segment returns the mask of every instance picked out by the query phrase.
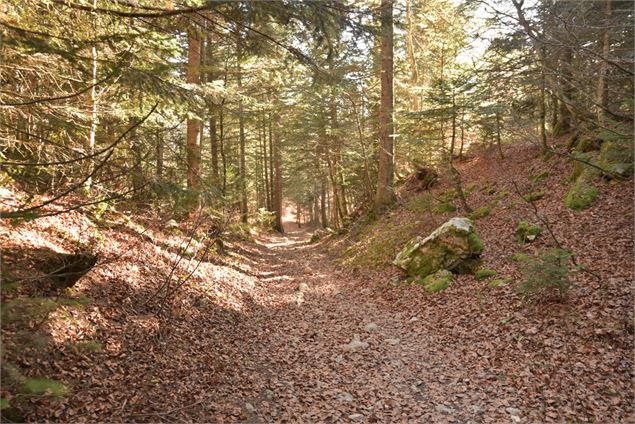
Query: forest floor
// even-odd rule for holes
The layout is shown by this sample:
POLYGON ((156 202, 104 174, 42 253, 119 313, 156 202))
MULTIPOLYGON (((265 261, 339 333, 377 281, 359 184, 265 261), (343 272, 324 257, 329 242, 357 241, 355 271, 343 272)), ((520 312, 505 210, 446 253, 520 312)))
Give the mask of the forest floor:
MULTIPOLYGON (((99 228, 104 241, 99 264, 72 289, 57 295, 46 319, 3 320, 4 359, 27 377, 48 377, 64 382, 71 391, 64 397, 12 395, 3 384, 3 397, 20 406, 25 421, 121 422, 483 422, 633 422, 632 192, 614 185, 603 187, 604 203, 576 217, 576 230, 560 207, 564 183, 542 204, 557 234, 564 230, 582 260, 605 277, 600 284, 588 276, 576 277, 578 285, 566 302, 549 301, 540 305, 525 304, 510 287, 487 288, 487 284, 462 275, 446 292, 430 295, 421 287, 404 285, 397 270, 386 267, 376 270, 351 268, 330 242, 309 244, 310 233, 287 222, 285 235, 261 235, 253 242, 228 240, 225 253, 208 256, 163 309, 152 303, 176 260, 175 249, 184 242, 184 231, 169 232, 160 224, 143 228, 120 217, 99 228)), ((69 252, 78 239, 91 236, 92 226, 79 212, 0 228, 4 265, 21 277, 32 275, 37 256, 46 251, 69 252)), ((476 225, 486 245, 485 260, 500 271, 517 277, 505 257, 513 252, 513 229, 501 227, 515 207, 498 211, 476 225)), ((27 285, 2 296, 9 306, 19 295, 42 296, 47 290, 27 285)), ((478 167, 463 167, 466 185, 483 175, 478 167)), ((182 281, 191 265, 180 264, 173 278, 182 281)), ((526 167, 527 159, 520 154, 513 158, 518 167, 526 167)), ((562 180, 563 173, 554 172, 553 181, 562 180)), ((385 226, 378 236, 388 239, 385 226)), ((396 209, 396 219, 405 224, 396 209)))

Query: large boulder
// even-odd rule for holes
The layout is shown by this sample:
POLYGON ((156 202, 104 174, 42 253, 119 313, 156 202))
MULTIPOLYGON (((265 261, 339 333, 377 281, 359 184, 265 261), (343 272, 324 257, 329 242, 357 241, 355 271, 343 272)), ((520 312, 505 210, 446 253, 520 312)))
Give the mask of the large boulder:
POLYGON ((476 264, 483 249, 483 243, 476 233, 475 228, 471 220, 467 218, 456 217, 451 219, 438 228, 425 238, 417 237, 411 240, 396 257, 393 263, 407 272, 410 276, 422 278, 435 273, 443 269, 458 272, 463 272, 476 264))

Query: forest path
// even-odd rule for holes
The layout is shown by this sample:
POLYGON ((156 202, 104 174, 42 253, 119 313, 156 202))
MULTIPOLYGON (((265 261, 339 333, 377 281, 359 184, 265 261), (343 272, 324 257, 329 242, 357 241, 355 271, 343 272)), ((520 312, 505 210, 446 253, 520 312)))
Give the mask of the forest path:
MULTIPOLYGON (((245 395, 233 401, 242 402, 243 416, 249 421, 270 421, 287 420, 295 422, 338 421, 425 422, 482 421, 486 403, 490 403, 492 395, 485 390, 473 391, 465 371, 467 358, 460 358, 445 338, 417 317, 399 312, 396 305, 386 302, 371 286, 348 275, 321 248, 308 244, 308 233, 287 224, 287 234, 262 238, 251 255, 259 272, 260 291, 254 297, 256 307, 249 318, 260 328, 261 339, 251 345, 242 386, 236 388, 245 395)), ((514 415, 519 413, 508 401, 496 404, 497 412, 510 420, 505 407, 514 415)))

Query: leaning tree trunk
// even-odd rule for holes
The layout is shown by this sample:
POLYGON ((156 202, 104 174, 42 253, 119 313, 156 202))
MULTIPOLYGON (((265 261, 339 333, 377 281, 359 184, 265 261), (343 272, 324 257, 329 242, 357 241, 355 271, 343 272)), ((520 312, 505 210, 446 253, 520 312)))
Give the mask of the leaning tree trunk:
POLYGON ((379 119, 379 151, 378 172, 375 202, 375 208, 379 210, 383 209, 394 201, 393 183, 394 165, 393 113, 393 0, 381 0, 381 58, 380 69, 381 89, 379 119))

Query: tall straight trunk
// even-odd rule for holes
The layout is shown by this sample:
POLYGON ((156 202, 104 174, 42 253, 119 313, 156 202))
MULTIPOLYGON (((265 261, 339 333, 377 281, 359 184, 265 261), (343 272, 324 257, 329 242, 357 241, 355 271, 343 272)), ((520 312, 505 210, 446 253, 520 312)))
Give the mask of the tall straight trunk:
POLYGON ((496 111, 495 119, 496 123, 496 141, 498 149, 499 154, 501 159, 504 159, 503 150, 502 152, 501 135, 501 115, 499 111, 496 111))
POLYGON ((333 150, 332 163, 329 163, 329 168, 332 169, 332 183, 334 187, 334 194, 337 189, 337 209, 340 219, 343 219, 347 214, 347 207, 344 192, 344 180, 340 165, 341 163, 341 144, 339 139, 338 130, 339 126, 337 114, 337 107, 335 93, 332 90, 330 100, 330 106, 331 136, 329 140, 332 148, 327 151, 329 155, 331 150, 333 150))
POLYGON ((272 123, 273 121, 271 112, 269 115, 268 127, 269 133, 269 143, 270 159, 269 163, 270 169, 269 168, 270 182, 270 197, 271 211, 275 211, 274 198, 274 189, 275 185, 274 180, 274 168, 275 166, 274 161, 273 132, 272 123))
POLYGON ((322 172, 321 174, 320 183, 320 218, 321 224, 323 228, 327 228, 329 224, 327 206, 327 200, 326 179, 322 172))
MULTIPOLYGON (((199 188, 200 158, 201 154, 200 137, 199 138, 201 123, 198 119, 190 118, 187 121, 187 187, 194 192, 198 192, 199 188)), ((188 29, 188 62, 186 79, 189 84, 200 84, 200 79, 201 44, 199 38, 194 28, 188 29)), ((198 195, 195 196, 197 203, 198 201, 198 195)))
MULTIPOLYGON (((241 98, 238 105, 239 121, 239 169, 240 191, 240 204, 241 222, 247 223, 248 219, 248 204, 247 199, 246 176, 245 130, 244 119, 244 108, 242 100, 241 98)), ((237 35, 237 74, 239 91, 242 86, 242 71, 241 67, 242 53, 242 40, 239 32, 237 35)))
POLYGON ((224 111, 221 103, 219 110, 219 147, 222 165, 222 192, 224 196, 226 194, 227 186, 227 161, 224 136, 224 111))
POLYGON ((159 131, 156 135, 156 180, 159 181, 163 178, 164 157, 164 145, 162 133, 159 131))
MULTIPOLYGON (((221 183, 219 163, 219 144, 217 122, 217 118, 219 106, 213 103, 209 106, 209 121, 208 119, 209 130, 211 162, 211 181, 210 181, 212 189, 217 190, 221 190, 221 183)), ((204 58, 206 67, 206 82, 213 82, 217 75, 213 71, 212 64, 214 57, 212 34, 208 34, 206 38, 206 45, 204 58)))
POLYGON ((381 0, 381 58, 380 69, 381 89, 379 119, 379 153, 377 187, 375 201, 375 209, 380 210, 394 202, 395 196, 393 190, 394 158, 393 113, 393 0, 381 0))
POLYGON ((464 145, 465 137, 465 108, 462 108, 461 118, 460 125, 461 136, 460 137, 459 160, 462 160, 463 156, 464 145))
MULTIPOLYGON (((545 66, 544 61, 541 61, 540 84, 540 105, 539 109, 540 119, 539 126, 540 136, 543 152, 547 154, 549 147, 547 142, 546 127, 546 91, 545 70, 545 66)), ((542 56, 544 57, 544 52, 542 56)))
POLYGON ((560 61, 560 68, 562 92, 562 98, 559 103, 560 106, 559 113, 558 129, 560 134, 566 133, 570 131, 572 123, 571 105, 566 104, 571 98, 573 93, 572 78, 572 70, 573 52, 571 46, 564 46, 561 54, 560 61))
POLYGON ((274 229, 280 232, 284 232, 282 224, 282 168, 281 170, 282 164, 280 139, 277 133, 275 135, 275 140, 273 144, 274 185, 273 186, 274 190, 273 203, 275 216, 274 229))
POLYGON ((256 211, 262 206, 261 197, 262 192, 261 185, 261 159, 259 153, 260 145, 260 139, 258 139, 258 143, 256 146, 257 148, 255 152, 254 162, 255 172, 255 176, 254 180, 255 184, 256 204, 256 211))
POLYGON ((456 137, 456 107, 455 94, 456 93, 452 92, 452 106, 451 129, 451 140, 449 152, 450 161, 452 161, 454 152, 456 137))
POLYGON ((334 165, 329 152, 327 151, 325 155, 328 167, 329 179, 330 179, 333 197, 334 212, 331 219, 334 227, 339 228, 340 219, 343 215, 342 214, 340 198, 340 194, 338 189, 338 185, 335 173, 334 165))
POLYGON ((607 80, 606 76, 608 67, 608 62, 607 62, 610 51, 610 28, 612 17, 612 0, 607 0, 606 3, 604 31, 602 38, 602 53, 604 60, 600 61, 598 74, 598 81, 596 95, 596 104, 597 118, 600 124, 604 125, 605 112, 607 108, 608 88, 607 80))
MULTIPOLYGON (((98 73, 97 60, 97 45, 96 41, 97 33, 97 16, 96 12, 97 4, 97 0, 93 0, 92 9, 93 9, 91 22, 92 28, 91 62, 91 82, 92 86, 90 90, 90 102, 91 112, 88 145, 88 154, 92 155, 95 150, 97 123, 97 100, 96 89, 98 73)), ((93 166, 91 166, 88 171, 90 175, 85 183, 85 187, 88 191, 92 186, 93 166)), ((90 164, 94 163, 91 159, 90 164)))
POLYGON ((416 91, 416 87, 418 83, 418 71, 414 49, 413 30, 411 6, 411 0, 406 0, 406 50, 411 71, 410 83, 412 107, 413 111, 419 111, 419 101, 418 94, 416 91))
POLYGON ((216 106, 212 105, 210 108, 209 128, 210 138, 211 168, 212 174, 211 179, 212 187, 216 189, 220 188, 220 180, 219 157, 219 143, 217 129, 216 110, 216 106))
POLYGON ((551 105, 552 109, 550 125, 551 130, 551 134, 556 137, 555 130, 556 130, 559 117, 558 114, 558 99, 556 95, 552 93, 550 97, 551 99, 551 105))
POLYGON ((264 175, 264 179, 265 193, 264 193, 266 209, 270 212, 272 209, 271 199, 270 192, 271 194, 269 171, 269 161, 267 157, 267 138, 266 117, 264 113, 261 121, 262 143, 263 167, 264 175))
POLYGON ((356 126, 360 145, 364 162, 364 197, 366 201, 370 201, 372 198, 372 184, 370 174, 370 168, 368 156, 367 151, 367 147, 364 138, 364 128, 359 115, 361 114, 363 117, 363 102, 360 109, 358 114, 357 105, 351 97, 351 103, 353 107, 353 113, 355 117, 356 126))

